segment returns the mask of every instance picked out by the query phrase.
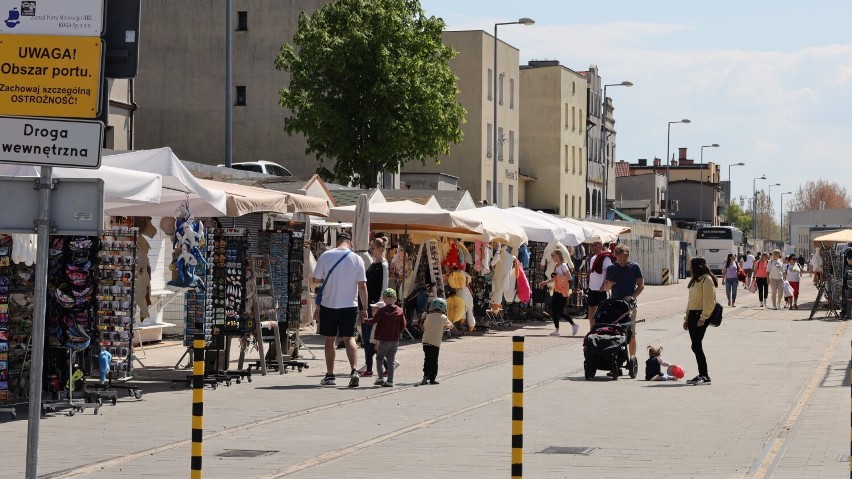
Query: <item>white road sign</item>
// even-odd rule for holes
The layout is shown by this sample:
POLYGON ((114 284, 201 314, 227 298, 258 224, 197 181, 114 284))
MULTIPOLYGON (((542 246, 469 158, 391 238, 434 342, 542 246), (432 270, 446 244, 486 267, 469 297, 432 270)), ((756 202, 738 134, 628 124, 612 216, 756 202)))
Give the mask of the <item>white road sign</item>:
POLYGON ((4 19, 0 25, 0 33, 99 37, 104 31, 104 0, 0 0, 0 19, 4 19))
POLYGON ((103 123, 96 121, 53 120, 22 117, 0 117, 0 163, 24 164, 42 166, 91 168, 95 169, 100 168, 103 138, 103 123))

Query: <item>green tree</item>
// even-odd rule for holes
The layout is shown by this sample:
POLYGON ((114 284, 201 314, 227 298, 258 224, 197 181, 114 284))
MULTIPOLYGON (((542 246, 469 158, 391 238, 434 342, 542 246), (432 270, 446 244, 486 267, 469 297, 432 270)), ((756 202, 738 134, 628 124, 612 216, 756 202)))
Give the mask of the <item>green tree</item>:
POLYGON ((461 142, 461 127, 466 112, 457 100, 457 76, 449 69, 449 61, 457 52, 442 43, 443 19, 426 16, 418 0, 335 0, 311 15, 300 13, 294 45, 283 44, 275 63, 276 68, 290 73, 290 86, 281 89, 279 104, 292 112, 283 125, 287 134, 302 133, 307 140, 306 154, 314 154, 320 164, 317 171, 326 180, 359 184, 363 187, 375 187, 379 171, 397 172, 402 164, 414 160, 422 162, 449 153, 450 144, 461 142), (326 166, 325 161, 333 161, 332 170, 326 166))
POLYGON ((741 206, 735 202, 731 202, 726 207, 723 213, 729 224, 738 228, 744 232, 747 236, 751 236, 752 219, 751 214, 743 210, 741 206))

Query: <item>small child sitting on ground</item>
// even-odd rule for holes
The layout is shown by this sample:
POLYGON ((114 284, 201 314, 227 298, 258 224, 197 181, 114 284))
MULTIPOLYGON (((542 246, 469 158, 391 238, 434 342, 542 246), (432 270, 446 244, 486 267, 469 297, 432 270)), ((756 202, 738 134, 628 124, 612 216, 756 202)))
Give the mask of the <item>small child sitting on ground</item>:
POLYGON ((645 379, 649 381, 672 381, 678 379, 675 368, 681 371, 680 375, 682 378, 682 370, 677 366, 669 363, 662 358, 661 355, 663 348, 660 346, 648 346, 649 359, 646 361, 645 374, 645 379))
POLYGON ((453 324, 449 320, 447 316, 448 309, 446 301, 442 298, 436 298, 431 300, 428 308, 428 312, 422 323, 422 340, 424 355, 423 380, 418 384, 423 385, 429 384, 434 385, 440 384, 436 380, 438 369, 438 358, 444 330, 452 328, 453 324))

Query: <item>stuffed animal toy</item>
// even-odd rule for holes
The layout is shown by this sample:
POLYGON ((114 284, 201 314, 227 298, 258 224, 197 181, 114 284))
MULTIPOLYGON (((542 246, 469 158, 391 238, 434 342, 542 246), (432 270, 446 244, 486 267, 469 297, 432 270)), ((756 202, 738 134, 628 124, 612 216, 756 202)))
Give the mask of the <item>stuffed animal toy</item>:
POLYGON ((465 314, 466 306, 462 298, 458 296, 451 296, 446 299, 448 310, 447 316, 451 323, 455 323, 465 318, 465 314))
POLYGON ((98 363, 100 374, 100 384, 106 384, 107 376, 110 371, 110 364, 112 359, 112 355, 107 349, 102 347, 102 348, 98 355, 98 363))
POLYGON ((459 254, 459 250, 456 242, 452 241, 445 259, 441 263, 442 266, 451 270, 455 268, 456 269, 464 269, 465 265, 459 254))
POLYGON ((515 271, 517 272, 516 282, 517 288, 517 296, 520 302, 524 303, 528 303, 531 298, 532 293, 530 284, 527 278, 524 270, 520 263, 517 259, 515 271))
POLYGON ((492 279, 492 289, 491 298, 492 310, 500 310, 503 298, 508 302, 513 302, 515 295, 515 278, 513 273, 515 258, 500 244, 491 264, 493 272, 492 279))

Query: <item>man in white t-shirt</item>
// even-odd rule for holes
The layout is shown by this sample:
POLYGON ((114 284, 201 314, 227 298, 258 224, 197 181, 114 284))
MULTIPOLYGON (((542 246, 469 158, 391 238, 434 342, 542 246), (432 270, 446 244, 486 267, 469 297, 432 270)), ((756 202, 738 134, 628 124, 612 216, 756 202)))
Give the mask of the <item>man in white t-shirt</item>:
POLYGON ((324 345, 327 370, 325 376, 321 381, 321 385, 335 385, 334 367, 335 355, 335 339, 339 335, 343 340, 350 365, 350 378, 349 387, 357 387, 359 383, 359 375, 355 368, 357 353, 356 345, 354 340, 356 323, 367 318, 366 308, 369 304, 367 294, 365 268, 362 258, 351 251, 351 237, 346 233, 338 235, 337 247, 322 254, 317 262, 313 275, 313 283, 323 283, 319 316, 320 320, 319 332, 324 338, 324 345))
POLYGON ((747 251, 743 265, 743 269, 746 275, 745 288, 749 288, 750 285, 753 278, 753 271, 755 259, 754 255, 752 255, 750 251, 747 251))
POLYGON ((595 314, 600 303, 607 299, 608 293, 602 290, 606 274, 607 268, 612 265, 614 256, 608 250, 604 248, 601 241, 594 241, 591 246, 592 255, 589 260, 588 268, 589 274, 589 278, 587 300, 588 319, 590 324, 590 329, 593 327, 595 314))

